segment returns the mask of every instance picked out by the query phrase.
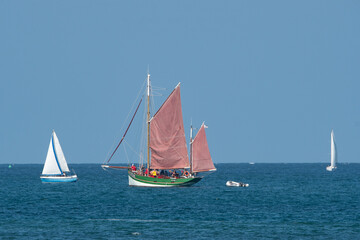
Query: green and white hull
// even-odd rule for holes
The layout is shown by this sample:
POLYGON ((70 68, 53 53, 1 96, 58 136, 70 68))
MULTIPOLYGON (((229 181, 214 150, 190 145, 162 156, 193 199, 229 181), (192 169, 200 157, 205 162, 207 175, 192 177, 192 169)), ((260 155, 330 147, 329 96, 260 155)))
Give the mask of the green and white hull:
POLYGON ((130 171, 128 173, 129 182, 129 186, 146 187, 177 187, 190 186, 198 182, 203 178, 201 177, 177 178, 156 178, 145 176, 138 175, 130 171))

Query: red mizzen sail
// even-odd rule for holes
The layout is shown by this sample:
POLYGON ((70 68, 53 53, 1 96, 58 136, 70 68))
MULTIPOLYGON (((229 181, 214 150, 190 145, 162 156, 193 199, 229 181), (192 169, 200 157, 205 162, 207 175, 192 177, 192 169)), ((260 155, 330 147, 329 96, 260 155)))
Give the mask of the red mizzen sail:
POLYGON ((153 117, 150 123, 150 137, 151 159, 151 169, 166 169, 189 168, 189 163, 184 129, 181 104, 180 91, 180 86, 178 85, 153 117))
POLYGON ((206 137, 204 124, 202 124, 202 125, 196 136, 193 141, 192 146, 193 151, 192 154, 192 165, 193 172, 200 172, 207 171, 216 170, 216 169, 211 158, 206 137))

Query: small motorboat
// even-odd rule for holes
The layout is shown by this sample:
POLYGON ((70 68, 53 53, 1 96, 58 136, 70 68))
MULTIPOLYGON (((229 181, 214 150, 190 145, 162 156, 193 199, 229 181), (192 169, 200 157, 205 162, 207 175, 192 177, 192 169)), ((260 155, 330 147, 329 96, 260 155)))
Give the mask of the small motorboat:
POLYGON ((227 181, 226 184, 226 186, 235 187, 249 187, 249 184, 240 182, 231 181, 227 181))

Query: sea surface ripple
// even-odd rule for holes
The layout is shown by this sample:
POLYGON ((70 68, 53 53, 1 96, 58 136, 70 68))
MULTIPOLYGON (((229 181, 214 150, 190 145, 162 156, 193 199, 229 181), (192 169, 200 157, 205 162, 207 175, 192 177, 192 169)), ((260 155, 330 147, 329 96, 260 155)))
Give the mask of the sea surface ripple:
POLYGON ((304 164, 216 164, 217 171, 191 187, 165 189, 159 188, 143 188, 129 187, 126 170, 104 171, 98 164, 74 164, 69 167, 75 169, 79 179, 77 183, 42 183, 39 177, 42 170, 42 165, 15 165, 11 168, 4 164, 0 166, 0 239, 178 239, 360 239, 360 164, 339 164, 336 172, 326 172, 324 163, 304 164), (240 181, 251 184, 248 188, 225 187, 226 180, 240 181))

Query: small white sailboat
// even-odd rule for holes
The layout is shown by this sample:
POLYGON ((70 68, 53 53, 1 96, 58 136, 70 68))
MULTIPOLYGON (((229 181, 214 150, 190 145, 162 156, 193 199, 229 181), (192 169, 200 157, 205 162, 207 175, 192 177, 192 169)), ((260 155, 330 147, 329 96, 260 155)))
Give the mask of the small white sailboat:
POLYGON ((52 133, 46 159, 42 173, 40 177, 43 182, 74 182, 78 179, 76 174, 71 175, 63 152, 56 134, 54 130, 52 133))
POLYGON ((326 169, 328 171, 333 171, 338 167, 336 166, 337 160, 336 145, 335 143, 333 129, 331 132, 331 162, 330 166, 327 166, 326 169))
POLYGON ((227 181, 226 184, 226 186, 235 187, 249 187, 249 184, 240 182, 231 181, 227 181))

